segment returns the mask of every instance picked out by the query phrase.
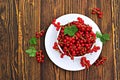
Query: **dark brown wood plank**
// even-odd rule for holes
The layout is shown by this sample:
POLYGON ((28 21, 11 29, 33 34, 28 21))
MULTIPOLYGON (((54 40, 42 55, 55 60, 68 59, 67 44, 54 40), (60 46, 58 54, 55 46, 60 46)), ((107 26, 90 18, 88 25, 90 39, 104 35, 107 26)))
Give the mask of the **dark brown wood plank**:
POLYGON ((0 63, 0 80, 13 80, 17 79, 17 74, 18 76, 17 69, 17 65, 18 67, 17 62, 17 38, 18 38, 16 34, 17 34, 17 21, 16 23, 17 18, 16 17, 15 4, 13 0, 9 1, 10 0, 1 0, 0 3, 0 60, 1 58, 0 63))
MULTIPOLYGON (((41 30, 45 28, 45 27, 48 28, 51 23, 52 19, 54 19, 56 16, 56 12, 55 14, 56 10, 55 11, 56 7, 55 9, 56 3, 56 1, 52 0, 41 0, 41 14, 40 19, 41 17, 41 22, 40 26, 41 30)), ((59 74, 59 69, 57 70, 53 63, 51 61, 48 57, 45 50, 44 43, 44 38, 41 38, 41 39, 40 43, 41 41, 40 48, 42 49, 45 56, 45 60, 44 64, 41 65, 41 74, 42 72, 41 76, 41 80, 48 80, 46 79, 53 80, 58 79, 59 74), (55 74, 55 72, 58 73, 58 74, 55 74)))
POLYGON ((120 19, 119 21, 120 15, 120 7, 119 3, 120 5, 120 0, 112 0, 111 4, 112 2, 112 31, 113 35, 112 33, 113 39, 113 52, 114 64, 113 62, 114 66, 114 79, 116 80, 120 80, 120 62, 119 64, 120 60, 120 53, 119 55, 120 51, 120 19))
MULTIPOLYGON (((29 43, 28 42, 31 37, 35 36, 35 32, 38 31, 40 31, 40 10, 41 12, 40 8, 41 2, 40 0, 35 1, 37 0, 21 0, 19 1, 18 14, 18 37, 23 38, 20 40, 19 38, 18 42, 19 40, 18 51, 19 49, 18 62, 19 66, 18 68, 19 74, 18 78, 19 76, 19 80, 39 80, 41 79, 40 74, 41 76, 40 68, 40 64, 38 64, 35 58, 32 58, 28 57, 28 56, 25 52, 26 49, 30 47, 28 47, 29 45, 29 43)), ((40 43, 39 42, 37 48, 39 51, 40 47, 40 43)))
POLYGON ((111 43, 112 43, 113 36, 112 35, 112 25, 111 27, 112 23, 111 25, 112 21, 112 16, 111 18, 112 14, 113 13, 109 13, 112 11, 110 5, 111 7, 111 1, 102 1, 101 4, 101 8, 104 13, 103 20, 102 18, 101 25, 101 29, 103 33, 109 33, 111 40, 106 43, 103 47, 102 55, 107 57, 108 58, 106 62, 106 65, 105 63, 103 67, 102 65, 102 77, 101 75, 102 78, 100 79, 106 79, 104 80, 109 79, 114 80, 115 79, 114 75, 115 74, 110 72, 115 72, 114 68, 114 64, 112 63, 114 63, 113 54, 113 48, 111 47, 113 47, 111 43))
MULTIPOLYGON (((88 73, 88 80, 91 79, 97 80, 95 79, 102 80, 106 80, 110 79, 108 80, 113 80, 114 76, 114 75, 113 73, 109 73, 111 72, 115 69, 113 69, 113 64, 109 64, 109 63, 113 63, 113 59, 112 55, 113 57, 112 52, 113 54, 112 44, 109 44, 113 42, 112 41, 111 39, 109 42, 108 40, 108 42, 104 44, 102 52, 102 54, 100 55, 105 56, 108 58, 108 59, 106 63, 106 64, 103 65, 98 67, 91 67, 89 72, 88 73), (94 73, 96 75, 91 75, 91 76, 89 75, 94 73)), ((112 40, 112 35, 111 18, 111 8, 110 10, 111 5, 111 1, 106 1, 108 0, 98 1, 100 0, 96 1, 96 7, 101 8, 101 9, 103 13, 103 17, 102 19, 98 19, 98 17, 96 22, 100 28, 103 34, 104 33, 109 33, 111 37, 112 40), (107 3, 109 4, 106 4, 107 3)))

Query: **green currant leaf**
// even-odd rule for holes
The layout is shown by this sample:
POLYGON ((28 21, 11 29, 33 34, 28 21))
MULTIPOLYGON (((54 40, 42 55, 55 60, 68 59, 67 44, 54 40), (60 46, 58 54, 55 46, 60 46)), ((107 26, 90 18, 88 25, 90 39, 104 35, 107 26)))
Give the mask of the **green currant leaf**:
POLYGON ((66 26, 64 30, 64 35, 68 34, 70 36, 74 36, 75 34, 78 30, 78 28, 74 25, 70 26, 66 26))
POLYGON ((104 34, 101 36, 105 39, 103 40, 110 40, 110 38, 108 34, 104 34))
POLYGON ((107 41, 102 37, 100 38, 101 42, 105 43, 107 41))
POLYGON ((97 39, 98 38, 100 38, 101 42, 105 43, 107 40, 110 40, 109 34, 102 34, 98 32, 96 32, 97 39))
POLYGON ((35 57, 36 55, 37 50, 33 47, 31 47, 25 51, 28 55, 29 54, 30 57, 35 57))
POLYGON ((29 42, 31 45, 34 44, 36 45, 37 43, 37 39, 34 37, 30 39, 29 42))
POLYGON ((27 49, 25 52, 28 54, 30 54, 32 51, 32 49, 27 49))
POLYGON ((101 38, 102 36, 102 34, 100 32, 96 32, 96 34, 97 38, 101 38))

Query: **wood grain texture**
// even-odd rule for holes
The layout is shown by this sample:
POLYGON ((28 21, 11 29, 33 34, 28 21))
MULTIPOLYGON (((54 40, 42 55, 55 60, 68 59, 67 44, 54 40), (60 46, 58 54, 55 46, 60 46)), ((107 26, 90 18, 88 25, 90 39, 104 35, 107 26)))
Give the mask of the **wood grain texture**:
POLYGON ((120 0, 0 0, 0 80, 120 80, 120 19, 120 0), (108 60, 107 61, 104 65, 98 67, 92 66, 87 70, 78 71, 76 72, 66 71, 58 67, 54 64, 52 62, 48 57, 44 46, 44 37, 39 40, 38 43, 37 49, 42 49, 45 56, 45 62, 42 64, 37 63, 37 61, 33 58, 28 57, 28 56, 25 52, 29 45, 28 40, 33 36, 35 36, 35 32, 41 30, 45 28, 48 28, 54 18, 58 18, 60 16, 69 13, 76 13, 85 15, 89 17, 95 21, 98 25, 102 32, 103 33, 109 33, 111 39, 103 46, 103 49, 101 55, 103 56, 107 56, 108 60), (95 7, 100 7, 103 12, 103 18, 98 20, 97 16, 91 14, 91 9, 95 7))

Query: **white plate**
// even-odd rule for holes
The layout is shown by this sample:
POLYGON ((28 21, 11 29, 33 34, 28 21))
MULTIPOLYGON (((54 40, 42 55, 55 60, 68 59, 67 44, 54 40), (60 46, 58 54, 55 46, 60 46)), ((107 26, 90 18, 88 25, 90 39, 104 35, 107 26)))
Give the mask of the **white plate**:
MULTIPOLYGON (((82 56, 80 58, 76 58, 73 60, 69 59, 71 58, 67 56, 64 56, 64 58, 60 58, 60 53, 57 51, 53 49, 54 42, 57 40, 57 32, 55 27, 53 27, 55 26, 51 24, 48 29, 45 37, 45 47, 48 55, 52 62, 58 66, 59 67, 66 70, 72 71, 76 71, 81 70, 86 68, 84 67, 82 67, 80 63, 80 59, 82 56)), ((89 24, 93 29, 92 29, 95 34, 97 30, 99 33, 100 31, 100 30, 97 25, 96 25, 94 21, 93 21, 89 18, 83 15, 79 14, 67 14, 65 15, 64 15, 56 19, 56 22, 60 22, 62 26, 63 25, 64 25, 70 22, 77 20, 78 17, 80 17, 84 20, 85 24, 89 24)), ((91 65, 96 61, 100 54, 102 49, 102 41, 101 43, 100 39, 97 38, 96 41, 95 45, 96 44, 98 46, 100 46, 100 50, 96 51, 98 52, 92 52, 94 53, 83 55, 88 59, 86 60, 90 60, 90 63, 91 65)))

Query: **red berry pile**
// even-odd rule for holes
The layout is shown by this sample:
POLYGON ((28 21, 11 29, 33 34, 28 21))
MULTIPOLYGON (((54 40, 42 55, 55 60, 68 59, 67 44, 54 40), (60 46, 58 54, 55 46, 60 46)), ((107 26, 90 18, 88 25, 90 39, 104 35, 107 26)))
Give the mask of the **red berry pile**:
POLYGON ((103 14, 101 10, 99 9, 101 8, 93 8, 92 10, 92 14, 97 14, 98 18, 102 18, 103 16, 103 14))
POLYGON ((37 52, 36 53, 36 59, 38 63, 43 63, 44 61, 44 56, 42 50, 41 50, 37 52))
POLYGON ((66 25, 62 26, 61 25, 61 29, 57 39, 58 40, 58 44, 56 41, 54 44, 53 49, 59 50, 60 51, 58 47, 58 45, 60 46, 64 53, 62 53, 61 57, 62 59, 64 55, 70 56, 72 60, 73 58, 74 60, 74 56, 81 56, 89 53, 96 52, 98 52, 96 51, 100 49, 100 47, 98 46, 94 46, 92 49, 92 47, 95 42, 96 38, 96 34, 92 31, 92 27, 88 25, 85 24, 83 19, 79 17, 76 19, 79 21, 74 21, 66 25), (68 27, 73 25, 76 26, 78 30, 75 34, 75 35, 71 37, 72 36, 66 35, 64 33, 65 26, 66 27, 68 27))
POLYGON ((81 64, 83 68, 84 66, 87 70, 90 66, 90 61, 85 58, 87 57, 82 57, 80 61, 80 65, 81 64))

